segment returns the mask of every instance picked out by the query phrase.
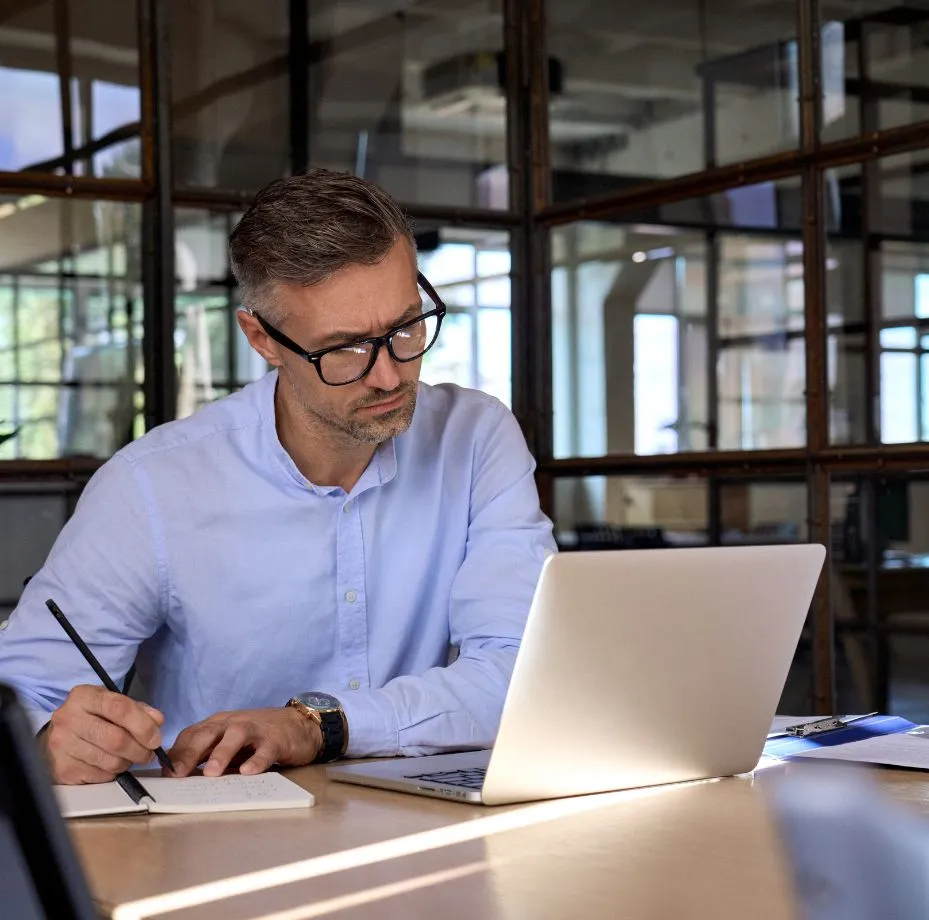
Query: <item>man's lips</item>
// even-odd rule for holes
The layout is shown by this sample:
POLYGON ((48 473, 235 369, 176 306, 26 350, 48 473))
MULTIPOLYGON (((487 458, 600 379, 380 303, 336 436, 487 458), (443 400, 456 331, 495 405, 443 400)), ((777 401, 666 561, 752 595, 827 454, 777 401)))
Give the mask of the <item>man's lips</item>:
POLYGON ((361 411, 388 411, 400 407, 406 399, 406 393, 401 393, 391 399, 374 404, 371 404, 360 407, 361 411))

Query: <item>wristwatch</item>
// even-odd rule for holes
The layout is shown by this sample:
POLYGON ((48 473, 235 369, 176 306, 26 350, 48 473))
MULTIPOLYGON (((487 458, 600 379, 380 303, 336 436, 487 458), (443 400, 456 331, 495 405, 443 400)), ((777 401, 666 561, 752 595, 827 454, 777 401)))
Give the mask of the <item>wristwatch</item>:
POLYGON ((348 746, 348 726, 340 701, 333 696, 319 691, 312 691, 298 694, 288 701, 287 706, 296 708, 306 717, 319 725, 323 739, 322 749, 313 762, 322 763, 333 761, 344 754, 348 746))

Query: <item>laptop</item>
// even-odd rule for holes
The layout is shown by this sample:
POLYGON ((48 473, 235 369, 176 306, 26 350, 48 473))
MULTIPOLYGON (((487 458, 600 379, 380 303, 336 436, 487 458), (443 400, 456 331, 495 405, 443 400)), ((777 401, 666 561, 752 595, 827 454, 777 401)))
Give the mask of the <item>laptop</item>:
POLYGON ((824 546, 798 545, 573 552, 549 557, 541 571, 492 749, 342 765, 327 768, 330 779, 472 803, 494 805, 578 795, 751 772, 760 758, 825 558, 824 546))
POLYGON ((93 904, 56 801, 28 719, 11 688, 0 684, 0 892, 2 896, 0 916, 24 920, 99 920, 100 915, 93 904))

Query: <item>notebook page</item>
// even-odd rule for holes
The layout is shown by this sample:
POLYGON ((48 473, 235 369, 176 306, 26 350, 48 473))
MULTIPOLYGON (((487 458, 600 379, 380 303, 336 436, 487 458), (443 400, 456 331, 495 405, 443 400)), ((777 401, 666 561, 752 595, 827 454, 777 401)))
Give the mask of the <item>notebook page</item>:
POLYGON ((277 772, 252 776, 233 774, 212 778, 197 776, 178 778, 163 777, 145 778, 141 781, 152 798, 143 800, 151 813, 194 813, 311 807, 314 803, 313 796, 277 772))
POLYGON ((85 785, 57 785, 53 787, 62 816, 66 818, 71 818, 145 812, 148 810, 144 801, 137 806, 116 781, 108 783, 85 785))

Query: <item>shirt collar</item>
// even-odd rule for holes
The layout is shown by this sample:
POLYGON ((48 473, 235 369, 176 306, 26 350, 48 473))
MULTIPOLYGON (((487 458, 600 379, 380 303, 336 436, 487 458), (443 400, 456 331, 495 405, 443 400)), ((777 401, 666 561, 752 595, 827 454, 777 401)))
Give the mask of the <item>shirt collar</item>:
MULTIPOLYGON (((259 400, 259 409, 263 428, 275 461, 289 479, 301 488, 319 495, 328 495, 342 490, 337 486, 319 486, 306 479, 281 443, 276 428, 275 397, 279 373, 275 370, 268 373, 260 382, 262 389, 259 400)), ((378 446, 371 460, 352 490, 351 495, 357 495, 368 489, 386 484, 397 475, 396 439, 392 438, 378 446)))

